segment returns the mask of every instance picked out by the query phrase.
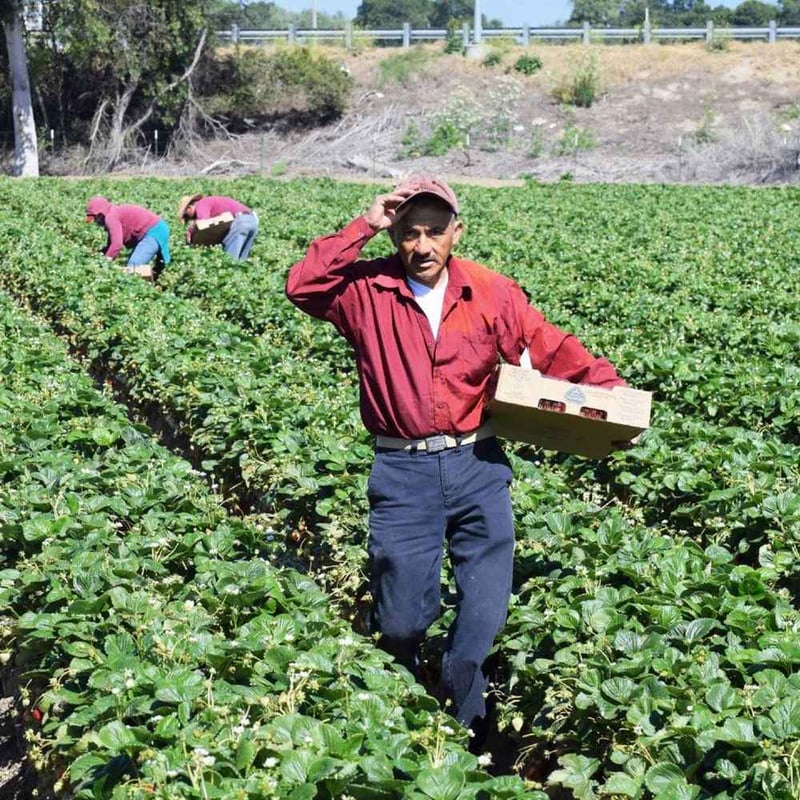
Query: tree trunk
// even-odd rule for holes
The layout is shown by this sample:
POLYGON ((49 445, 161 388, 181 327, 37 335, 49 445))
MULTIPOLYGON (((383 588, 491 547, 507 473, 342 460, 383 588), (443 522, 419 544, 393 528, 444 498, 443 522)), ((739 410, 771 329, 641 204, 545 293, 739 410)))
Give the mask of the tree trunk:
POLYGON ((15 162, 14 175, 22 177, 39 177, 39 167, 37 137, 34 119, 24 35, 24 29, 20 2, 20 8, 16 9, 11 18, 3 22, 8 54, 10 75, 13 94, 13 117, 15 141, 15 162))

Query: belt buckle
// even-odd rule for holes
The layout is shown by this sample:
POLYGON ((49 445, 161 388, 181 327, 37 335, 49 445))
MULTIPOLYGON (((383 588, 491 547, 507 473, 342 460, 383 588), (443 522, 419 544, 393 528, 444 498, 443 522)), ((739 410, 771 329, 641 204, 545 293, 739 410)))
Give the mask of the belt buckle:
POLYGON ((442 451, 447 448, 447 441, 445 435, 441 434, 429 437, 424 439, 427 452, 432 453, 436 453, 442 451))

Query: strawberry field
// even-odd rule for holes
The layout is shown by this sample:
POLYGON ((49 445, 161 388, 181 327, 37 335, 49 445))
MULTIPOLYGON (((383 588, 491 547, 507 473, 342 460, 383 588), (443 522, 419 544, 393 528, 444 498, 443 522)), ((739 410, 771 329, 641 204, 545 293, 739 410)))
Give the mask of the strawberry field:
MULTIPOLYGON (((653 425, 637 447, 597 462, 507 442, 517 480, 512 488, 518 536, 514 598, 496 648, 499 737, 488 755, 469 754, 466 734, 362 633, 366 596, 366 484, 372 445, 358 418, 355 364, 333 329, 300 314, 283 297, 285 274, 314 237, 335 230, 366 209, 377 188, 328 181, 4 181, 0 225, 0 652, 6 692, 15 692, 40 795, 86 798, 411 798, 437 800, 479 798, 696 800, 796 800, 800 795, 800 402, 797 191, 785 189, 540 185, 501 189, 458 188, 467 230, 458 252, 516 278, 547 316, 611 360, 633 386, 655 392, 653 425), (138 202, 165 216, 173 227, 173 261, 155 286, 123 273, 97 254, 104 234, 81 220, 85 200, 98 192, 117 202, 138 202), (220 250, 183 247, 173 216, 178 197, 194 190, 230 194, 256 208, 262 227, 249 262, 231 263, 220 250)), ((430 637, 431 670, 452 610, 449 604, 430 637)), ((377 237, 366 253, 387 252, 388 238, 377 237)))

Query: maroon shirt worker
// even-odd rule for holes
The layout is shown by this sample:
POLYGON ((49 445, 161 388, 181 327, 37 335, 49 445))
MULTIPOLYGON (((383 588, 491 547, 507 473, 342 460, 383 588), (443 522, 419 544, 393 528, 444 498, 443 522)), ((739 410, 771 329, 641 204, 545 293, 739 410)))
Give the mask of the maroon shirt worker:
POLYGON ((442 662, 442 693, 453 716, 474 731, 473 749, 479 748, 487 728, 485 694, 489 683, 484 664, 496 635, 505 622, 512 581, 514 534, 509 487, 512 476, 509 463, 486 421, 487 384, 500 360, 517 365, 527 349, 532 366, 547 376, 606 387, 626 385, 606 359, 593 357, 574 336, 560 330, 529 304, 521 288, 513 280, 451 253, 464 231, 456 195, 445 182, 430 176, 413 176, 390 193, 377 196, 367 212, 336 233, 313 241, 305 257, 289 270, 286 296, 307 314, 332 323, 353 347, 359 374, 361 419, 376 439, 376 453, 369 479, 370 527, 368 546, 373 603, 372 622, 383 647, 416 674, 419 648, 430 625, 440 614, 440 574, 445 544, 454 568, 459 600, 442 662), (390 257, 359 261, 359 252, 372 237, 386 229, 397 251, 390 257))

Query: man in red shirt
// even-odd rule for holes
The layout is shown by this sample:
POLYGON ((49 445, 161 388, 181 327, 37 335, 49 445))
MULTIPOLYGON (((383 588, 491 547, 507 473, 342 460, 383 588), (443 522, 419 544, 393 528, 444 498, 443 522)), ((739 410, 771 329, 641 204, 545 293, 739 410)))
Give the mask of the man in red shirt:
POLYGON ((227 212, 233 216, 233 220, 221 243, 224 251, 236 260, 244 260, 248 257, 258 230, 259 223, 256 214, 247 206, 232 198, 224 196, 185 195, 180 201, 178 208, 178 218, 187 225, 186 234, 187 243, 191 244, 195 227, 193 221, 212 218, 227 212))
POLYGON ((313 241, 304 259, 290 269, 286 287, 287 297, 309 315, 331 322, 353 347, 359 374, 361 419, 376 439, 376 453, 367 488, 370 505, 369 560, 373 600, 372 621, 382 647, 416 674, 419 648, 430 625, 440 614, 440 575, 444 546, 449 548, 459 600, 442 661, 442 691, 452 715, 479 734, 485 732, 487 676, 483 664, 506 617, 512 578, 514 534, 509 487, 512 476, 509 463, 486 421, 487 386, 499 360, 518 365, 522 356, 547 376, 608 387, 625 384, 607 360, 593 357, 576 338, 547 322, 514 281, 475 263, 451 255, 463 232, 456 195, 445 182, 430 176, 413 176, 392 192, 377 196, 366 213, 337 233, 313 241), (390 257, 358 261, 360 250, 374 235, 386 229, 397 251, 390 257))

